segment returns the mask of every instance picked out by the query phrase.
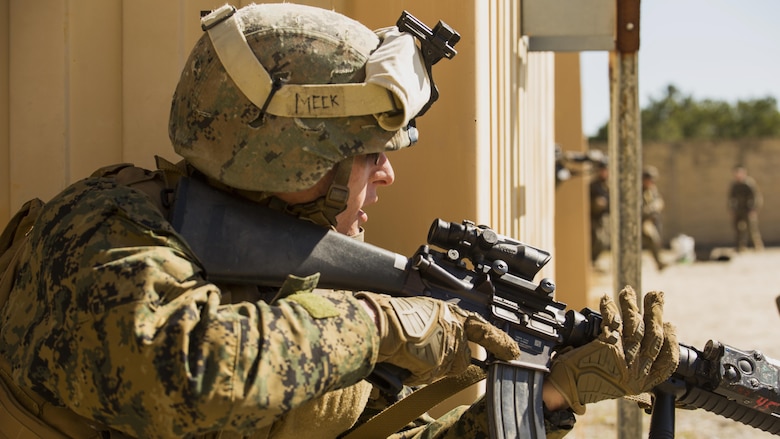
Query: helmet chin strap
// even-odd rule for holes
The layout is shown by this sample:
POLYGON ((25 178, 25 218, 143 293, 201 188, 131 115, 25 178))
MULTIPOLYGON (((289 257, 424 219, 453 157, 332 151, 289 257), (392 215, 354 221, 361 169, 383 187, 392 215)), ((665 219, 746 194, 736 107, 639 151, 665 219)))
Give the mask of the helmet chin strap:
POLYGON ((336 216, 346 209, 349 196, 349 190, 348 185, 352 167, 353 158, 349 157, 336 164, 334 168, 336 172, 326 194, 310 202, 291 205, 287 204, 275 197, 269 202, 269 207, 277 208, 286 212, 298 218, 302 219, 327 227, 335 227, 337 223, 336 216))

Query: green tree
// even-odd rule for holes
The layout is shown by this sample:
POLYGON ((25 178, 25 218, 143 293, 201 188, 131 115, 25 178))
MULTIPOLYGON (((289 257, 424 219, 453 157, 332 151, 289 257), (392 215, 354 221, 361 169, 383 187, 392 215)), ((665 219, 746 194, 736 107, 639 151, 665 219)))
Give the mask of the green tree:
MULTIPOLYGON (((651 98, 647 106, 641 110, 642 136, 644 141, 658 141, 669 142, 687 140, 706 140, 780 137, 780 115, 776 99, 772 97, 748 100, 740 100, 733 104, 723 101, 707 99, 697 101, 690 95, 686 95, 673 85, 668 85, 665 94, 659 98, 651 98)), ((606 122, 590 140, 599 141, 607 141, 608 125, 606 122)))

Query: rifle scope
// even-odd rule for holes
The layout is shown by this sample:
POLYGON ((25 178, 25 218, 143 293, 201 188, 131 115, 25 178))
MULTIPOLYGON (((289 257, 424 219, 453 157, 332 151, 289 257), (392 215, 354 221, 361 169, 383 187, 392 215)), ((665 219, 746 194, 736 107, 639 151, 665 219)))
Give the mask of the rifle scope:
POLYGON ((488 227, 483 225, 477 226, 471 221, 465 220, 460 224, 437 219, 432 224, 428 234, 428 243, 449 250, 455 250, 459 253, 456 258, 466 257, 474 264, 492 265, 495 261, 504 261, 508 266, 510 273, 531 282, 538 271, 550 260, 551 255, 547 252, 499 234, 488 227))

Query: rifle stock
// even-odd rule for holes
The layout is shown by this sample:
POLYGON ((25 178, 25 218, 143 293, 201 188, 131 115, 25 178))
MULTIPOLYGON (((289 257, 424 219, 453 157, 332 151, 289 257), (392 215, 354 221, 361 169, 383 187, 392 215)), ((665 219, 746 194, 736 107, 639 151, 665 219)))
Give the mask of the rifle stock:
MULTIPOLYGON (((171 220, 174 227, 185 239, 203 264, 208 279, 214 282, 241 283, 279 287, 289 275, 306 276, 320 272, 320 287, 411 296, 422 295, 455 302, 464 309, 477 313, 509 333, 524 351, 521 360, 507 363, 488 360, 488 384, 486 389, 491 437, 495 439, 515 437, 545 438, 540 389, 553 351, 564 346, 579 346, 596 338, 600 331, 601 315, 591 310, 565 311, 565 305, 553 299, 554 284, 545 278, 537 285, 532 282, 533 276, 550 258, 545 252, 496 234, 487 228, 466 222, 461 226, 436 220, 429 231, 428 242, 445 248, 445 252, 436 251, 425 245, 411 258, 365 243, 227 194, 196 180, 185 178, 179 184, 171 220), (464 262, 465 258, 475 265, 471 269, 464 262)), ((713 342, 703 352, 681 343, 681 363, 670 379, 655 389, 656 403, 649 437, 673 437, 674 408, 700 408, 780 436, 778 364, 755 351, 746 352, 713 342)), ((393 380, 385 374, 384 381, 393 380)))

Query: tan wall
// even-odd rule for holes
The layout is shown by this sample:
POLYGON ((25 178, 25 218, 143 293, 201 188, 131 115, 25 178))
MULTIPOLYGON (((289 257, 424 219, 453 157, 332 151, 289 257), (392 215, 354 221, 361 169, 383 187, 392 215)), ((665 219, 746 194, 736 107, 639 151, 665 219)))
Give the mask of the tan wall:
POLYGON ((167 115, 172 92, 187 53, 200 31, 198 24, 199 9, 221 4, 217 1, 162 2, 143 0, 128 2, 89 0, 75 2, 47 1, 7 2, 10 40, 6 46, 9 60, 8 89, 8 142, 2 150, 9 158, 7 200, 2 209, 11 211, 28 198, 35 196, 48 199, 65 186, 104 164, 127 161, 151 167, 154 153, 172 157, 167 138, 167 115))
POLYGON ((9 76, 9 20, 10 0, 0 0, 0 45, 0 224, 5 224, 10 217, 11 210, 10 191, 10 160, 9 127, 9 91, 10 87, 9 76))
MULTIPOLYGON (((780 140, 756 140, 733 142, 689 142, 669 144, 661 143, 644 143, 643 148, 643 163, 658 167, 660 174, 658 186, 666 202, 663 225, 663 236, 667 246, 673 237, 682 233, 693 237, 698 248, 704 250, 722 246, 734 246, 733 236, 726 204, 727 193, 732 176, 732 167, 738 163, 744 164, 760 186, 764 197, 764 207, 760 213, 760 228, 766 245, 780 245, 780 193, 776 189, 780 180, 778 172, 780 168, 780 140)), ((593 148, 602 149, 604 145, 592 145, 593 148)))
MULTIPOLYGON (((556 298, 574 309, 579 310, 588 305, 586 291, 590 281, 590 241, 589 226, 588 179, 583 177, 574 177, 557 186, 555 197, 555 218, 556 238, 553 256, 557 261, 556 298)), ((587 142, 582 133, 580 70, 578 53, 557 53, 555 57, 556 68, 555 73, 555 128, 556 141, 564 152, 586 152, 587 142)))

